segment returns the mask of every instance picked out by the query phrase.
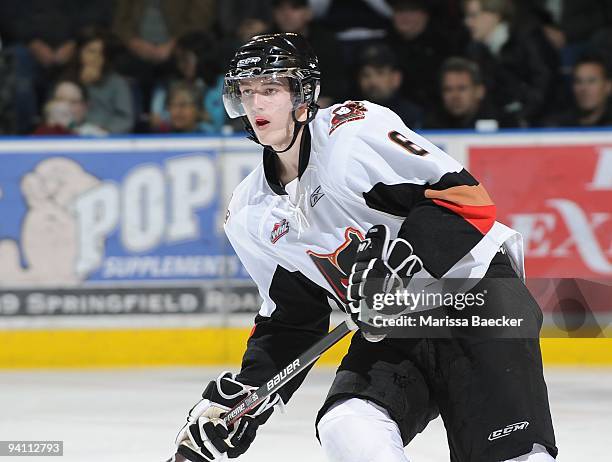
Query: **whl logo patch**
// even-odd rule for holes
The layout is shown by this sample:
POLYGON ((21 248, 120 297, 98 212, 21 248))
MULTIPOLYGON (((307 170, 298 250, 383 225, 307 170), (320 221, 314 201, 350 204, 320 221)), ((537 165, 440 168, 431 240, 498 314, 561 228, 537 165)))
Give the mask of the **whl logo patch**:
POLYGON ((289 223, 285 218, 280 222, 275 224, 271 232, 270 239, 271 243, 274 244, 282 237, 289 232, 289 223))
POLYGON ((530 422, 524 421, 508 425, 502 429, 496 430, 491 433, 488 437, 489 442, 503 437, 508 436, 513 432, 521 430, 525 430, 528 426, 530 422))

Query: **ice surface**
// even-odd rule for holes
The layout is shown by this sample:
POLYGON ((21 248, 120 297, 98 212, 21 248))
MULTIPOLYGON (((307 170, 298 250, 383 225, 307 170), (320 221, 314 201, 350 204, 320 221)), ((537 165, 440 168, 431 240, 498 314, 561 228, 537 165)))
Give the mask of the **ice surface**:
MULTIPOLYGON (((64 458, 44 459, 37 457, 2 458, 21 462, 55 460, 66 462, 163 462, 170 454, 174 437, 184 420, 188 410, 196 401, 206 382, 218 374, 221 368, 166 368, 162 369, 131 369, 95 371, 30 371, 0 372, 0 440, 64 440, 64 458)), ((612 369, 548 368, 546 372, 553 415, 560 454, 558 461, 588 460, 593 461, 609 460, 608 434, 612 426, 612 369)), ((325 460, 314 434, 314 418, 333 378, 333 369, 319 368, 314 370, 293 398, 284 415, 276 413, 261 430, 252 448, 238 460, 245 462, 313 462, 325 460)), ((441 420, 437 419, 409 445, 406 451, 412 462, 448 461, 448 449, 441 420)))

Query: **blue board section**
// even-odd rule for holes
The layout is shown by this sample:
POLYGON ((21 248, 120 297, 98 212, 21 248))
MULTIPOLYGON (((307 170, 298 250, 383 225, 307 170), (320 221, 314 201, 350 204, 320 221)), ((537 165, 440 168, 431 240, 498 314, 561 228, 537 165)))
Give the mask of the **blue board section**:
POLYGON ((182 151, 165 149, 148 151, 76 152, 49 154, 22 152, 0 154, 0 278, 2 285, 47 283, 59 285, 102 282, 178 280, 212 280, 222 278, 246 278, 245 273, 224 237, 221 226, 225 205, 221 193, 218 153, 215 149, 182 151))

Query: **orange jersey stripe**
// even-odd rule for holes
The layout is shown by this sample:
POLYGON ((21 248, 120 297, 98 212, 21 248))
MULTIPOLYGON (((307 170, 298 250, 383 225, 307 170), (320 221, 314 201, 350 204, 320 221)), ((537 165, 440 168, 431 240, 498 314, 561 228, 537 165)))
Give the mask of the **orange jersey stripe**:
POLYGON ((448 209, 458 214, 477 229, 484 235, 489 231, 495 222, 496 214, 496 205, 461 205, 446 201, 434 199, 433 202, 438 205, 448 209))
POLYGON ((481 206, 494 205, 485 188, 480 184, 473 186, 464 185, 451 187, 446 189, 440 190, 427 189, 425 192, 425 197, 431 199, 437 199, 451 202, 458 205, 481 206))

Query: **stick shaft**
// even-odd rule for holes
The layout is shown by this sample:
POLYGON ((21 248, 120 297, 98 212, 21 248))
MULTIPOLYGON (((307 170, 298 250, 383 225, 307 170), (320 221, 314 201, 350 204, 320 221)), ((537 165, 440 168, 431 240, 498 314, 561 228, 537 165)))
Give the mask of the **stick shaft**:
POLYGON ((343 322, 324 337, 299 356, 299 357, 252 393, 240 402, 225 415, 224 420, 228 426, 235 423, 245 414, 259 405, 269 396, 284 386, 313 363, 326 351, 338 342, 348 334, 350 330, 346 322, 343 322))

